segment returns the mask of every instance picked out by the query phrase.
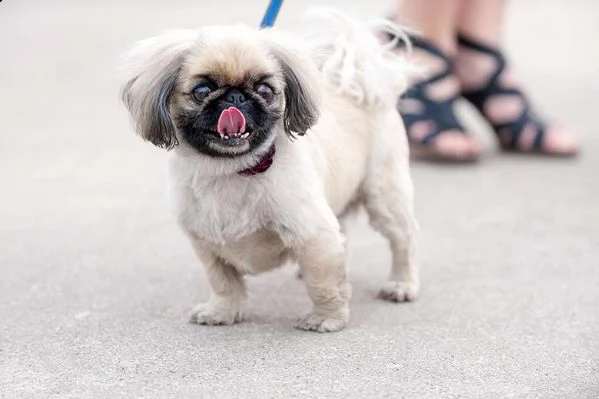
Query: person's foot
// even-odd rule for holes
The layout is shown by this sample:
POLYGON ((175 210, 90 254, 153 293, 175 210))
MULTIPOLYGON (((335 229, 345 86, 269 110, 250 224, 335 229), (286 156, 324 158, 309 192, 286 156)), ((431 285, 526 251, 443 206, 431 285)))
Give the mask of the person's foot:
POLYGON ((465 97, 472 102, 495 129, 502 148, 512 151, 527 153, 541 153, 549 155, 567 156, 576 154, 578 146, 573 134, 569 131, 555 124, 545 125, 533 112, 529 107, 526 96, 520 92, 521 85, 515 78, 512 72, 505 64, 505 60, 499 51, 465 37, 460 37, 460 44, 455 63, 456 73, 465 97))
POLYGON ((453 108, 455 100, 459 95, 460 91, 459 81, 453 73, 452 67, 448 57, 433 45, 418 38, 413 40, 414 48, 411 58, 413 62, 424 67, 427 78, 414 82, 407 94, 400 100, 399 109, 406 124, 407 134, 414 154, 420 157, 440 161, 466 162, 475 160, 480 154, 481 150, 480 145, 470 136, 466 134, 462 126, 457 119, 453 108))

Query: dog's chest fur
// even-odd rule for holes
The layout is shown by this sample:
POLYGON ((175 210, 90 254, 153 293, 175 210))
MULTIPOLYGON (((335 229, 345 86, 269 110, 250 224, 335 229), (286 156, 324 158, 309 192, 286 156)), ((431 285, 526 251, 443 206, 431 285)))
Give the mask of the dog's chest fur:
POLYGON ((189 180, 182 185, 175 187, 175 195, 179 198, 175 207, 180 222, 187 229, 203 239, 214 244, 223 244, 237 241, 241 238, 248 236, 268 226, 273 219, 271 212, 273 199, 266 186, 260 183, 261 177, 234 176, 214 178, 200 178, 190 175, 189 180))
POLYGON ((198 238, 216 254, 245 273, 255 273, 278 266, 287 259, 287 252, 278 234, 274 229, 272 210, 273 197, 265 184, 261 184, 262 176, 246 177, 242 176, 220 177, 216 179, 199 178, 189 175, 187 181, 181 181, 174 187, 175 209, 180 223, 187 232, 198 238))
POLYGON ((321 220, 334 225, 338 222, 326 205, 326 201, 318 180, 306 179, 311 167, 297 168, 297 160, 289 160, 291 154, 281 151, 268 173, 254 176, 229 175, 209 177, 198 172, 197 166, 182 157, 171 158, 170 172, 171 192, 175 214, 182 228, 224 259, 246 273, 253 273, 279 266, 288 258, 291 248, 313 235, 316 229, 322 228, 321 220), (328 212, 324 218, 322 212, 328 212))

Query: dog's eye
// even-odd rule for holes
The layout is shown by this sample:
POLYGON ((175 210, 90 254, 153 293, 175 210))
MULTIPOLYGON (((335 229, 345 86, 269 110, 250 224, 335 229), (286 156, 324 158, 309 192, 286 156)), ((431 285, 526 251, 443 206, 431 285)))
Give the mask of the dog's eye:
POLYGON ((197 101, 201 101, 204 97, 213 91, 212 87, 206 84, 202 84, 197 86, 193 89, 193 90, 191 94, 193 98, 197 101))
POLYGON ((257 93, 264 97, 269 97, 273 95, 274 93, 273 89, 268 85, 264 83, 259 83, 261 84, 256 85, 255 89, 257 93))

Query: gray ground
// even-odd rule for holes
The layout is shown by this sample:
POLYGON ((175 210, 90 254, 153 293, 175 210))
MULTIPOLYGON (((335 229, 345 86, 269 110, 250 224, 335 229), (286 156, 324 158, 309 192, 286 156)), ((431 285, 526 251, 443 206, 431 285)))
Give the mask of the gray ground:
MULTIPOLYGON (((165 28, 240 21, 256 24, 266 1, 115 1, 89 2, 4 0, 0 6, 0 397, 535 397, 544 398, 599 397, 599 185, 595 174, 599 167, 599 136, 596 131, 599 87, 595 38, 599 35, 599 3, 593 0, 514 1, 509 15, 508 40, 518 68, 546 112, 551 113, 580 133, 585 154, 574 162, 498 155, 492 145, 484 162, 472 167, 441 167, 415 163, 413 173, 417 188, 423 291, 420 301, 407 305, 387 304, 373 298, 389 269, 389 257, 385 243, 359 219, 351 233, 352 321, 345 331, 327 336, 293 330, 294 318, 310 308, 307 296, 291 267, 249 280, 251 321, 232 327, 211 328, 186 324, 188 310, 209 295, 199 266, 167 211, 164 184, 164 153, 138 140, 130 130, 126 113, 117 99, 116 59, 130 43, 165 28)), ((286 3, 279 25, 293 26, 301 8, 316 1, 286 3)), ((378 15, 386 8, 380 1, 353 7, 367 15, 378 15)))

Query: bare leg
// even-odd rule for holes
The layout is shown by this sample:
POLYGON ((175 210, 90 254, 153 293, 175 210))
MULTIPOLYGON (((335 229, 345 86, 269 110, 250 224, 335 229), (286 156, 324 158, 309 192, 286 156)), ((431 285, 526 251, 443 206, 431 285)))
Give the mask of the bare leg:
POLYGON ((461 0, 406 0, 402 2, 398 2, 398 7, 396 11, 396 21, 401 24, 413 28, 448 54, 455 54, 457 49, 455 41, 456 25, 460 9, 461 0))
POLYGON ((208 250, 197 243, 193 243, 194 249, 198 257, 205 267, 206 275, 212 291, 209 301, 206 303, 197 305, 194 309, 190 318, 190 322, 199 324, 210 325, 229 325, 241 320, 242 316, 242 305, 245 298, 245 287, 243 278, 235 268, 215 256, 208 250))
POLYGON ((462 33, 468 36, 477 38, 477 39, 494 46, 499 46, 500 44, 503 32, 503 23, 507 1, 503 0, 461 0, 461 3, 457 21, 458 30, 462 33))
POLYGON ((330 229, 322 229, 318 236, 303 245, 297 252, 298 259, 304 281, 313 304, 313 311, 298 322, 297 327, 306 330, 322 332, 330 332, 339 330, 345 327, 349 319, 349 308, 348 304, 351 291, 346 274, 346 262, 345 239, 338 230, 330 229))
MULTIPOLYGON (((462 0, 404 0, 398 7, 395 19, 398 23, 413 29, 425 39, 437 47, 445 54, 450 57, 454 56, 457 50, 455 37, 458 18, 462 0)), ((478 143, 470 137, 457 130, 448 130, 434 139, 431 143, 432 148, 441 154, 452 157, 461 158, 467 158, 478 155, 481 149, 478 143)), ((460 91, 459 82, 455 76, 450 76, 442 80, 434 83, 427 87, 427 96, 436 101, 441 101, 453 97, 460 91)), ((429 75, 433 76, 444 70, 445 64, 435 56, 416 48, 412 57, 414 62, 423 66, 429 75)), ((410 129, 410 137, 417 141, 432 133, 432 127, 429 121, 416 122, 410 129)))
MULTIPOLYGON (((502 44, 503 25, 507 0, 462 0, 462 5, 458 19, 458 31, 463 34, 491 48, 500 49, 502 44)), ((460 47, 456 61, 456 70, 462 87, 466 90, 474 90, 485 86, 496 69, 496 61, 487 55, 470 49, 460 47)), ((485 104, 484 115, 490 122, 497 123, 509 122, 518 118, 522 111, 524 105, 519 97, 511 95, 498 95, 489 99, 485 104)), ((571 153, 576 151, 577 145, 572 134, 564 129, 550 125, 543 140, 543 150, 552 153, 571 153)), ((534 126, 529 124, 522 132, 516 146, 521 150, 526 151, 531 149, 537 132, 534 126)), ((520 87, 521 85, 508 68, 499 79, 503 87, 520 87)), ((506 132, 506 142, 511 137, 510 132, 506 132)))
MULTIPOLYGON (((505 0, 462 0, 462 4, 457 21, 457 28, 459 32, 489 46, 496 48, 501 47, 503 21, 506 5, 505 0)), ((464 48, 460 48, 456 64, 456 69, 463 88, 467 90, 483 86, 496 67, 494 60, 487 56, 464 48)))

